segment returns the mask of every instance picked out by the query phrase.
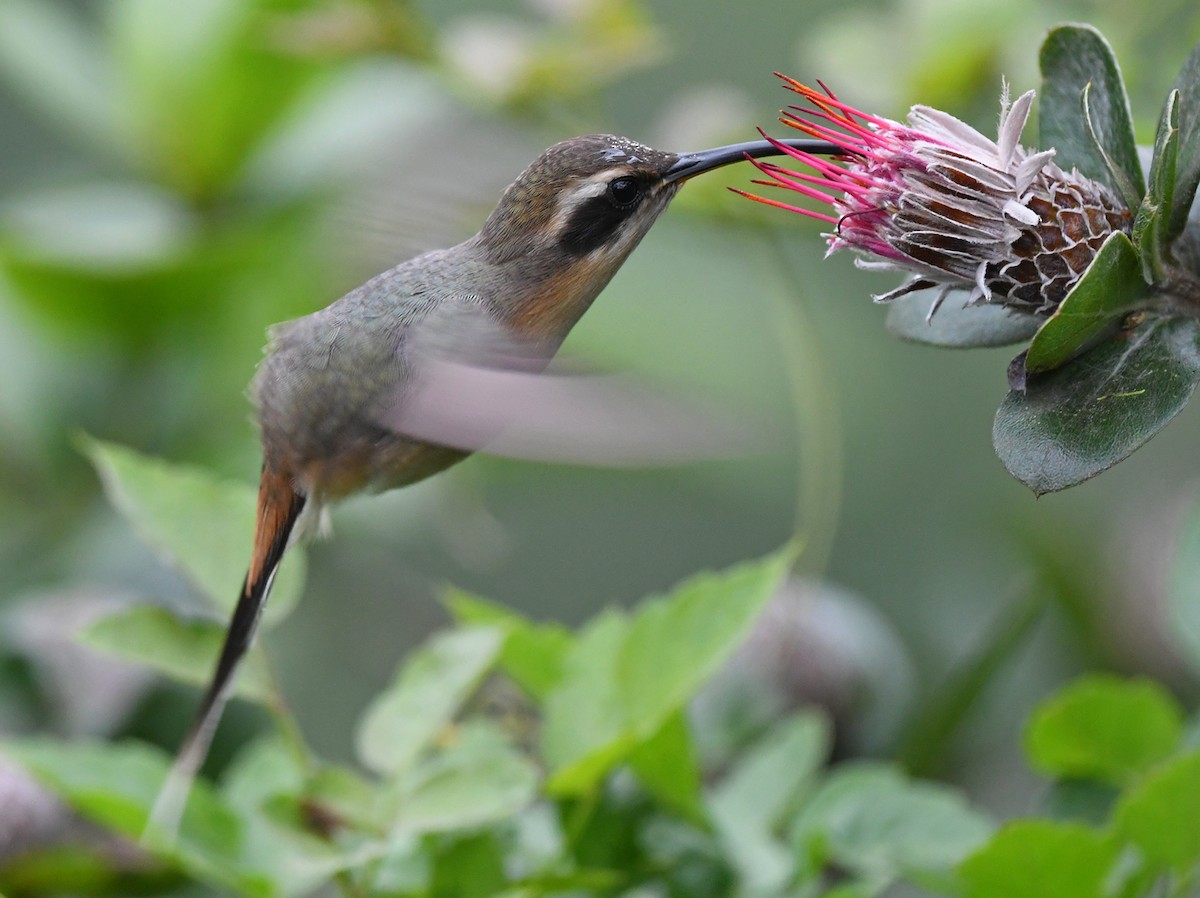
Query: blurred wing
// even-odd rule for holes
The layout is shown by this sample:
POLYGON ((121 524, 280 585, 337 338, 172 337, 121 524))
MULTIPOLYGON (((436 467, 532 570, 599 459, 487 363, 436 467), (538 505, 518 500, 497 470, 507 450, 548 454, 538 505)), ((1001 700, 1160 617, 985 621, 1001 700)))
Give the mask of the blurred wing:
POLYGON ((577 374, 557 367, 543 370, 546 360, 521 354, 501 359, 491 352, 484 361, 466 363, 433 356, 422 357, 416 377, 381 422, 391 430, 426 441, 468 451, 533 460, 614 467, 633 467, 702 459, 730 458, 763 451, 770 439, 767 428, 743 415, 637 383, 625 376, 577 374))

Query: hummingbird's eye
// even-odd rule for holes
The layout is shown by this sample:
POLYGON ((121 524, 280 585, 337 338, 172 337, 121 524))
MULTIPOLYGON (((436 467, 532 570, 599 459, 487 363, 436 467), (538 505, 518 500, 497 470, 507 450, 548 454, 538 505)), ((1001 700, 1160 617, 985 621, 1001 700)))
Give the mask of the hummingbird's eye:
POLYGON ((641 185, 637 179, 630 177, 620 177, 611 181, 608 186, 608 193, 613 202, 620 207, 630 206, 640 198, 642 190, 641 185))

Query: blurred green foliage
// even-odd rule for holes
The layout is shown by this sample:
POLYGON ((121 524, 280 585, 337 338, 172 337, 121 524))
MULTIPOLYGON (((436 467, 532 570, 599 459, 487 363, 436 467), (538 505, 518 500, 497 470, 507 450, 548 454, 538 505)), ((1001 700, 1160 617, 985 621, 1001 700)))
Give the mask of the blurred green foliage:
MULTIPOLYGON (((1158 682, 1098 674, 1078 680, 1033 710, 1024 742, 1028 760, 1053 782, 1035 816, 1001 826, 947 785, 909 778, 896 763, 853 761, 830 764, 831 719, 814 708, 782 714, 722 758, 704 750, 704 719, 688 714, 693 695, 721 664, 730 663, 782 586, 798 550, 790 546, 765 558, 692 578, 626 612, 608 607, 574 632, 542 625, 485 600, 453 591, 444 600, 457 622, 403 660, 393 681, 367 707, 356 727, 356 765, 320 759, 306 744, 273 682, 241 693, 279 718, 280 730, 245 747, 216 784, 196 783, 176 836, 145 828, 171 759, 166 751, 139 742, 7 737, 0 749, 87 820, 146 847, 141 853, 70 841, 17 853, 0 866, 0 887, 14 895, 171 893, 188 881, 249 898, 306 894, 335 884, 344 895, 416 895, 687 894, 875 896, 899 883, 955 896, 1144 896, 1187 893, 1200 869, 1200 844, 1193 827, 1200 790, 1200 758, 1185 733, 1183 708, 1158 682)), ((141 644, 98 639, 93 626, 87 641, 190 682, 192 672, 177 661, 217 650, 203 631, 177 636, 173 655, 149 657, 141 644)), ((145 478, 164 479, 162 468, 145 461, 109 475, 135 494, 145 478)), ((178 501, 179 515, 223 505, 216 495, 178 501)), ((173 476, 195 485, 196 472, 179 469, 173 476)), ((108 618, 129 629, 127 613, 108 618)))
MULTIPOLYGON (((1056 780, 1043 805, 1068 819, 1008 824, 989 842, 990 819, 1040 810, 1045 789, 1017 759, 1017 724, 1053 685, 1083 668, 1143 671, 1194 700, 1198 593, 1193 454, 1200 427, 1190 411, 1129 463, 1077 491, 1035 502, 997 466, 987 439, 1005 352, 932 353, 888 339, 866 295, 886 285, 822 255, 815 232, 729 198, 730 177, 690 186, 570 339, 570 352, 696 386, 797 425, 794 455, 644 472, 588 471, 479 458, 428 484, 338 510, 338 539, 313 547, 305 601, 266 638, 277 663, 258 691, 280 715, 284 693, 322 765, 307 773, 273 736, 237 753, 218 786, 200 788, 191 838, 142 869, 104 840, 26 854, 4 882, 11 894, 187 890, 184 877, 245 894, 301 891, 353 867, 384 894, 609 891, 653 881, 672 894, 725 893, 736 884, 860 896, 897 879, 967 895, 1020 894, 1007 858, 1074 857, 1080 892, 1119 873, 1124 895, 1194 875, 1194 845, 1162 839, 1156 821, 1184 819, 1195 770, 1190 722, 1177 745, 1115 746, 1089 770, 1124 772, 1083 783, 1054 760, 1075 750, 1061 724, 1042 723, 1033 765, 1056 780), (870 614, 804 592, 796 619, 821 637, 788 687, 827 706, 830 719, 778 702, 718 709, 745 730, 703 783, 689 766, 662 770, 655 757, 686 757, 685 694, 735 648, 736 629, 689 660, 664 652, 678 678, 632 703, 633 717, 578 722, 553 715, 595 707, 618 644, 644 669, 660 659, 630 645, 672 630, 671 603, 597 612, 781 546, 799 526, 805 547, 796 570, 849 585, 870 614), (505 604, 450 601, 455 617, 498 634, 497 664, 526 694, 497 721, 459 693, 439 707, 413 766, 370 779, 350 764, 358 718, 408 648, 445 620, 432 596, 446 579, 505 604), (912 767, 955 780, 972 798, 872 763, 826 766, 830 744, 837 758, 913 747, 912 767), (365 796, 405 799, 389 819, 405 836, 384 844, 365 796), (575 763, 550 794, 529 759, 575 763), (539 719, 563 740, 530 755, 539 719), (881 695, 891 709, 883 727, 866 719, 881 695), (1140 866, 1112 862, 1130 844, 1142 850, 1140 866), (897 823, 878 830, 877 804, 897 823)), ((128 654, 96 618, 124 613, 148 628, 147 602, 210 617, 207 582, 241 575, 235 482, 251 483, 259 460, 243 394, 270 323, 311 311, 395 260, 472 232, 501 188, 541 147, 571 133, 609 129, 676 150, 747 138, 781 103, 771 70, 824 79, 844 97, 896 118, 914 101, 942 106, 988 131, 1002 74, 1022 89, 1036 84, 1037 46, 1050 23, 1082 18, 1105 30, 1123 64, 1140 142, 1151 142, 1162 95, 1200 33, 1200 12, 1182 0, 1149 3, 1134 17, 1118 2, 759 4, 751 11, 675 1, 491 3, 468 0, 202 0, 0 1, 0 613, 0 727, 10 733, 139 737, 173 748, 191 711, 192 693, 138 685, 133 702, 83 716, 63 696, 100 709, 119 673, 80 653, 70 631, 128 654), (80 433, 139 452, 89 447, 125 487, 116 517, 80 447, 80 433), (197 468, 143 470, 141 453, 219 473, 200 489, 197 468), (219 532, 199 569, 181 553, 219 532), (176 536, 159 521, 148 498, 168 499, 176 536)), ((67 743, 32 735, 5 744, 88 818, 135 836, 168 755, 139 741, 67 743)), ((220 770, 262 719, 234 707, 211 764, 220 770)), ((194 682, 183 650, 142 659, 194 682)), ((1163 733, 1173 698, 1135 694, 1163 733)), ((218 625, 153 631, 170 645, 187 645, 218 625)), ((767 584, 779 560, 747 569, 767 584)))

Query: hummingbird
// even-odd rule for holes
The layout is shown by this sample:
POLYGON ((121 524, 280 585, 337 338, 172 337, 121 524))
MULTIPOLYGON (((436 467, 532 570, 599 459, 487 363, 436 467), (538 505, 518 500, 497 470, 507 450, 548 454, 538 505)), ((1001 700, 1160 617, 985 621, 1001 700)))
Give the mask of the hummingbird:
POLYGON ((624 137, 602 134, 569 138, 546 149, 504 191, 477 234, 454 247, 421 254, 382 273, 313 314, 275 326, 250 389, 260 430, 263 454, 251 559, 214 672, 150 818, 151 826, 173 833, 182 813, 190 783, 204 761, 240 661, 251 646, 274 576, 289 545, 308 532, 322 508, 353 493, 398 488, 434 475, 468 455, 472 448, 435 427, 427 429, 411 409, 421 404, 420 384, 441 359, 536 372, 544 368, 566 337, 688 179, 741 160, 782 154, 785 146, 821 155, 845 152, 822 140, 753 141, 682 154, 656 150, 624 137))

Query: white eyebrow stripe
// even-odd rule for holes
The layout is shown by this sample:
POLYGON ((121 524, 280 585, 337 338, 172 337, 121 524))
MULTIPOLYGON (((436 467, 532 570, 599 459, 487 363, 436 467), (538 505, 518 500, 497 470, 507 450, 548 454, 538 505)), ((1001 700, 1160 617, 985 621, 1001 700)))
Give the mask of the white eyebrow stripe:
POLYGON ((582 200, 602 195, 608 188, 608 180, 600 180, 590 179, 576 185, 559 197, 559 205, 575 207, 582 200))
POLYGON ((596 173, 558 194, 555 213, 550 223, 550 233, 556 236, 562 233, 575 209, 587 200, 603 195, 608 188, 609 182, 615 178, 629 174, 630 168, 626 165, 612 167, 596 173))

